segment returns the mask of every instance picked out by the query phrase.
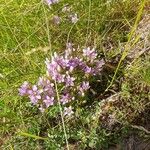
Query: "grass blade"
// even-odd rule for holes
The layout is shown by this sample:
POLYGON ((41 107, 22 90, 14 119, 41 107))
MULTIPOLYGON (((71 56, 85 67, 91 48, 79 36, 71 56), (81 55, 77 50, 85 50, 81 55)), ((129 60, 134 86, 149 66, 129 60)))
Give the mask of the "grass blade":
POLYGON ((48 140, 48 138, 45 138, 31 134, 24 132, 20 132, 19 135, 28 137, 33 138, 37 140, 48 140))

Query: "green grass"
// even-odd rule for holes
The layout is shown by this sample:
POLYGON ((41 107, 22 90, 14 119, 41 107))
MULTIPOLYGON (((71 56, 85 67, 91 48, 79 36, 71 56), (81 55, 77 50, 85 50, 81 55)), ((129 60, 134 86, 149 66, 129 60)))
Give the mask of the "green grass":
MULTIPOLYGON (((149 60, 148 56, 143 56, 139 58, 133 63, 131 68, 127 69, 124 62, 124 58, 120 48, 120 43, 124 45, 128 42, 128 34, 132 35, 136 28, 143 12, 138 10, 142 5, 139 0, 132 1, 128 0, 124 1, 120 0, 117 1, 113 0, 109 3, 105 0, 77 0, 71 1, 67 0, 63 0, 59 3, 49 8, 39 0, 35 0, 31 1, 27 0, 1 0, 0 5, 0 149, 11 149, 18 150, 23 149, 27 150, 38 149, 60 149, 66 147, 64 133, 62 129, 61 118, 57 115, 59 108, 53 108, 53 110, 44 114, 40 113, 36 108, 31 106, 28 99, 22 98, 18 95, 18 87, 25 81, 29 81, 34 84, 38 77, 44 74, 45 70, 45 66, 44 62, 46 57, 50 57, 51 52, 61 52, 65 49, 66 41, 74 42, 74 48, 87 46, 96 47, 101 55, 105 56, 105 60, 109 60, 112 67, 112 72, 106 71, 104 92, 108 86, 113 91, 113 85, 117 84, 119 79, 120 85, 119 92, 123 92, 122 101, 126 103, 127 107, 123 108, 117 105, 110 108, 108 112, 111 114, 116 113, 116 117, 123 125, 127 123, 130 125, 135 117, 147 107, 149 96, 149 90, 141 90, 149 87, 150 83, 149 60), (61 10, 65 4, 72 6, 72 12, 78 13, 79 21, 74 25, 69 22, 66 14, 61 12, 61 10), (62 19, 61 25, 54 25, 51 20, 54 15, 59 15, 62 19), (119 60, 124 63, 114 64, 114 57, 119 58, 120 54, 123 58, 119 60), (139 93, 135 92, 134 86, 139 86, 139 93), (120 78, 125 76, 125 82, 121 83, 120 78), (128 116, 128 112, 132 107, 131 116, 128 116), (109 49, 112 44, 112 50, 109 49), (140 107, 143 103, 144 107, 140 107), (139 112, 135 111, 139 108, 139 112)), ((78 111, 78 117, 72 120, 65 120, 65 125, 70 149, 84 149, 88 148, 105 149, 119 138, 117 131, 114 133, 100 126, 106 123, 99 119, 99 109, 104 110, 99 105, 100 100, 94 99, 90 109, 85 107, 78 111)), ((126 128, 120 131, 125 132, 126 128)))

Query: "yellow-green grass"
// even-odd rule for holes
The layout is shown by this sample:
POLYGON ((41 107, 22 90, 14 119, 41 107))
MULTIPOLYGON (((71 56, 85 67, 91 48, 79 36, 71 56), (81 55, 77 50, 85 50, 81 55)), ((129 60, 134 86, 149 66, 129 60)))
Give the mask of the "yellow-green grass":
MULTIPOLYGON (((18 94, 18 88, 23 81, 29 81, 35 83, 39 76, 43 75, 45 71, 45 66, 44 62, 46 57, 50 57, 52 51, 62 52, 65 48, 66 42, 73 42, 75 47, 80 47, 80 49, 85 46, 96 47, 100 53, 104 55, 106 59, 111 59, 112 55, 109 55, 109 50, 103 44, 109 42, 108 37, 114 46, 113 49, 117 51, 117 48, 120 42, 128 42, 128 35, 138 23, 135 18, 138 18, 140 5, 142 5, 139 0, 132 1, 128 0, 124 1, 120 0, 116 1, 94 0, 80 0, 82 1, 74 0, 75 1, 63 0, 50 8, 41 1, 37 0, 30 1, 28 0, 1 0, 0 3, 0 136, 0 144, 3 145, 2 149, 40 149, 44 148, 54 149, 59 146, 60 143, 64 144, 64 139, 60 140, 60 132, 56 131, 57 127, 61 128, 61 119, 56 118, 57 123, 56 127, 50 123, 50 119, 47 114, 43 114, 29 104, 29 100, 25 98, 21 98, 18 94), (61 11, 65 4, 72 6, 72 13, 78 13, 79 20, 74 26, 68 19, 68 14, 61 11), (52 21, 53 15, 59 15, 62 19, 61 25, 55 25, 52 21), (56 136, 55 141, 52 140, 51 136, 56 136), (57 136, 59 140, 57 144, 57 136), (45 143, 43 145, 43 139, 45 143)), ((82 134, 85 132, 83 126, 82 134)), ((61 135, 64 136, 63 129, 61 135)), ((118 72, 120 65, 119 66, 116 72, 118 72)), ((113 81, 116 80, 114 76, 113 81)), ((100 133, 104 136, 104 133, 100 133)))

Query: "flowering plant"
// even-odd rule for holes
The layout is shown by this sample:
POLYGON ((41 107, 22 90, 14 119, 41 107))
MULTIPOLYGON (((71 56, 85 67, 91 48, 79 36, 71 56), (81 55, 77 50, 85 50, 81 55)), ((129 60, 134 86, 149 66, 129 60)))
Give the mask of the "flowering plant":
POLYGON ((94 48, 93 49, 87 48, 83 49, 82 53, 77 52, 74 48, 72 48, 71 44, 68 44, 67 48, 63 54, 61 55, 56 54, 58 53, 54 53, 50 59, 47 58, 45 62, 46 64, 46 75, 42 77, 40 77, 36 85, 32 85, 26 81, 23 84, 19 89, 19 92, 21 96, 28 96, 30 100, 33 105, 37 105, 39 109, 43 112, 44 112, 44 110, 50 107, 59 103, 64 107, 64 115, 70 115, 73 113, 72 108, 76 106, 76 104, 86 96, 86 92, 90 89, 90 79, 95 76, 100 74, 104 63, 103 59, 99 60, 98 54, 94 48))

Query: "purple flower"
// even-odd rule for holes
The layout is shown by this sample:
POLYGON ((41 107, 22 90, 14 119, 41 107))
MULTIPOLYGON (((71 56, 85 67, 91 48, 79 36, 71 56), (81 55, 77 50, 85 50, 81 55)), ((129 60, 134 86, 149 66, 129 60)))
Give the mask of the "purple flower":
POLYGON ((85 90, 86 91, 90 88, 89 83, 88 81, 84 82, 86 81, 83 81, 80 86, 79 89, 80 92, 83 97, 84 95, 85 90))
POLYGON ((65 75, 61 74, 57 74, 53 76, 52 75, 52 79, 57 81, 59 83, 63 83, 65 80, 65 75))
POLYGON ((28 82, 26 80, 19 89, 19 94, 22 96, 29 94, 27 93, 29 89, 29 87, 30 87, 28 82))
POLYGON ((65 79, 66 86, 74 86, 74 82, 75 78, 70 76, 69 74, 68 74, 65 79))
POLYGON ((48 89, 46 88, 54 86, 54 84, 50 82, 51 81, 46 78, 42 77, 40 77, 38 83, 38 85, 42 87, 43 89, 44 87, 46 92, 48 89))
POLYGON ((92 68, 88 66, 85 62, 81 62, 80 64, 80 68, 83 69, 81 70, 88 74, 91 74, 92 72, 92 68))
POLYGON ((61 83, 64 82, 65 75, 60 74, 59 72, 61 71, 61 67, 55 60, 56 57, 53 57, 53 59, 51 63, 49 60, 46 60, 47 70, 48 77, 49 76, 54 80, 59 82, 57 83, 61 83))
POLYGON ((71 106, 69 107, 64 107, 64 116, 70 116, 75 112, 72 111, 72 107, 71 106))
POLYGON ((88 66, 87 65, 84 69, 85 73, 90 74, 92 73, 92 68, 88 66))
POLYGON ((46 97, 43 101, 46 105, 47 109, 50 105, 51 107, 54 103, 54 97, 52 97, 46 96, 46 97))
POLYGON ((83 56, 84 56, 89 60, 90 60, 92 63, 95 58, 96 60, 97 54, 94 48, 92 49, 91 50, 89 46, 88 48, 83 49, 83 56))
POLYGON ((78 20, 77 14, 75 13, 76 14, 70 15, 71 21, 71 22, 75 24, 78 20))
POLYGON ((66 68, 68 61, 68 59, 67 59, 62 56, 58 56, 57 53, 54 53, 53 61, 57 63, 58 65, 64 69, 66 68))
POLYGON ((44 93, 46 94, 47 93, 49 95, 54 96, 54 92, 55 94, 54 89, 54 83, 51 83, 50 80, 46 79, 48 78, 40 77, 38 82, 38 86, 42 89, 40 89, 41 93, 44 93), (45 92, 46 92, 46 93, 45 93, 45 92))
POLYGON ((67 65, 70 71, 72 70, 81 64, 81 60, 80 59, 76 57, 77 58, 74 58, 70 59, 67 65))
POLYGON ((99 60, 95 62, 96 65, 93 69, 93 75, 95 75, 100 74, 100 70, 101 71, 103 66, 105 63, 103 59, 101 60, 99 60))
POLYGON ((101 70, 103 66, 105 63, 103 59, 102 60, 98 60, 96 63, 96 68, 99 70, 101 70))
MULTIPOLYGON (((47 108, 55 104, 54 98, 56 97, 56 91, 54 83, 54 81, 56 81, 58 88, 58 94, 61 94, 60 99, 61 104, 64 105, 70 102, 74 105, 73 99, 74 101, 75 97, 72 96, 76 96, 76 98, 80 98, 80 97, 85 95, 85 92, 90 88, 89 81, 91 77, 92 76, 100 74, 101 71, 104 64, 104 60, 99 60, 97 56, 99 56, 98 55, 94 48, 93 49, 87 48, 83 49, 83 55, 81 55, 77 57, 78 51, 77 51, 73 48, 71 43, 66 44, 66 48, 65 52, 61 55, 59 55, 56 53, 53 54, 51 60, 47 59, 45 61, 47 69, 47 75, 39 78, 37 85, 30 86, 28 82, 24 82, 22 86, 19 88, 19 92, 21 96, 28 96, 30 99, 32 104, 39 104, 37 105, 41 111, 42 112, 47 108), (78 92, 79 94, 76 93, 78 92)), ((64 114, 66 117, 66 115, 70 116, 73 112, 71 106, 69 107, 65 107, 64 110, 64 114)), ((51 1, 52 4, 55 1, 51 1)))
POLYGON ((54 62, 50 62, 47 58, 45 62, 46 63, 47 69, 47 70, 50 75, 53 74, 54 71, 57 71, 57 68, 58 64, 57 63, 53 61, 54 62))
POLYGON ((49 64, 49 68, 50 67, 48 71, 51 71, 52 73, 55 72, 60 72, 61 70, 61 66, 57 63, 59 62, 53 61, 49 64))
POLYGON ((62 94, 60 101, 63 105, 69 102, 71 99, 70 95, 68 93, 63 95, 62 94))
POLYGON ((36 85, 33 85, 31 90, 28 91, 29 97, 31 101, 31 103, 35 104, 33 105, 37 104, 39 99, 41 99, 41 93, 38 89, 36 85))
POLYGON ((81 88, 85 91, 86 91, 90 88, 89 83, 88 81, 85 82, 84 80, 81 85, 81 88))
POLYGON ((73 47, 72 43, 67 43, 66 45, 66 49, 71 49, 72 51, 73 47))

